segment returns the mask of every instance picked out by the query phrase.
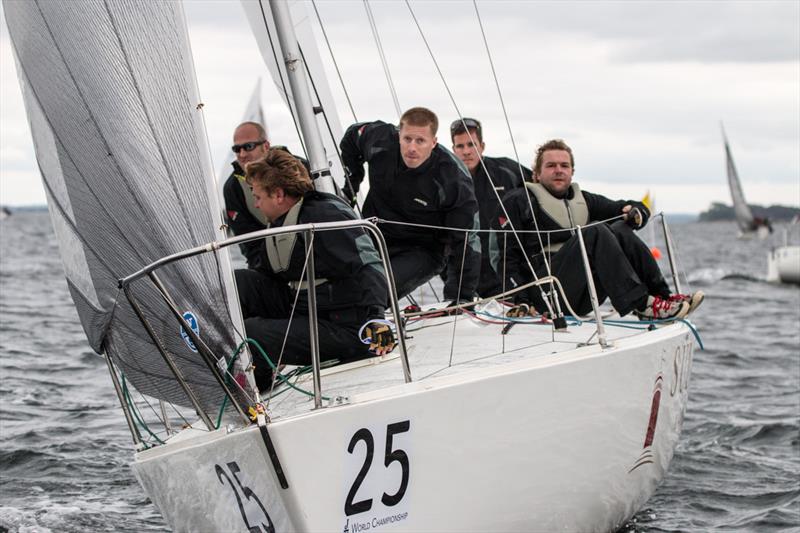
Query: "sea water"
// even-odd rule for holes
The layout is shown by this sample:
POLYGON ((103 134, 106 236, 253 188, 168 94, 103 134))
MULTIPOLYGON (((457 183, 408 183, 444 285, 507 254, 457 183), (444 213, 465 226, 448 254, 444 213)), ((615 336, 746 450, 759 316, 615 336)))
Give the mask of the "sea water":
MULTIPOLYGON (((684 429, 667 476, 648 503, 621 531, 706 531, 711 529, 754 531, 800 529, 800 287, 765 283, 766 256, 772 241, 739 240, 734 223, 686 224, 670 226, 679 250, 679 261, 692 288, 705 290, 708 297, 693 317, 706 349, 696 351, 684 429)), ((129 466, 134 448, 104 362, 89 347, 68 292, 53 232, 47 212, 18 212, 0 223, 0 532, 166 531, 165 523, 134 478, 129 466)))

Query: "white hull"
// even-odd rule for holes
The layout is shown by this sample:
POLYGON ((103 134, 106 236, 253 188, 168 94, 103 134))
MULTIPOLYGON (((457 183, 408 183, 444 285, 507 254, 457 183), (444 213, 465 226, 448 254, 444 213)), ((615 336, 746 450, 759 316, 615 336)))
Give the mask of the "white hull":
POLYGON ((776 247, 768 254, 768 269, 767 280, 773 282, 800 284, 800 246, 796 245, 776 247))
POLYGON ((170 526, 177 531, 245 531, 260 524, 273 524, 276 531, 344 532, 378 531, 610 531, 623 524, 648 500, 668 468, 682 427, 694 344, 688 326, 677 324, 615 340, 615 347, 603 351, 597 344, 545 355, 519 351, 517 360, 385 388, 349 397, 349 403, 279 419, 268 425, 290 488, 280 489, 257 426, 231 432, 186 430, 165 445, 139 453, 132 468, 170 526), (387 507, 381 495, 395 495, 401 486, 403 453, 408 459, 408 485, 399 502, 387 507), (368 467, 365 478, 349 499, 356 507, 345 514, 345 504, 361 469, 368 467), (374 442, 372 462, 364 463, 369 438, 374 442), (408 427, 395 426, 395 435, 387 440, 388 425, 408 422, 408 427))

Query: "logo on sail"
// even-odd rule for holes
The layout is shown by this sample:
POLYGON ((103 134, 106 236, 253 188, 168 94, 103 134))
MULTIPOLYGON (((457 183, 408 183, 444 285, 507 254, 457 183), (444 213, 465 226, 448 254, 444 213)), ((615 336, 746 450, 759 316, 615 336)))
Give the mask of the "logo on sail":
MULTIPOLYGON (((192 312, 188 311, 183 313, 182 317, 188 324, 195 335, 199 336, 199 326, 198 321, 195 315, 192 312)), ((198 351, 196 347, 192 341, 189 335, 185 330, 183 326, 181 326, 180 331, 181 336, 189 348, 194 352, 198 351)))

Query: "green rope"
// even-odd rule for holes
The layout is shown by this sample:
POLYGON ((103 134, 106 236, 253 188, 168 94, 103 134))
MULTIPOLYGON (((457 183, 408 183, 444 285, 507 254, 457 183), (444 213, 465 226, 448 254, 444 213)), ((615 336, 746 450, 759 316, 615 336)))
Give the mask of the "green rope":
MULTIPOLYGON (((154 434, 140 416, 130 395, 126 382, 125 375, 122 373, 122 383, 123 393, 127 402, 136 421, 140 425, 160 444, 165 444, 155 433, 154 434)), ((142 440, 142 443, 148 448, 150 447, 142 440)), ((141 441, 141 434, 138 435, 141 441)), ((137 433, 139 431, 137 426, 137 433)))
MULTIPOLYGON (((287 386, 279 390, 272 395, 274 397, 291 389, 295 390, 310 397, 314 395, 310 392, 296 385, 289 380, 296 376, 295 383, 301 375, 308 372, 312 368, 310 365, 301 367, 294 369, 285 375, 277 371, 277 367, 268 356, 265 351, 255 339, 247 338, 237 346, 226 369, 226 383, 230 383, 230 370, 246 344, 250 344, 256 347, 263 360, 267 362, 277 378, 287 386)), ((216 422, 215 428, 219 429, 228 398, 226 395, 222 403, 216 422)), ((329 401, 328 397, 322 396, 322 399, 329 401)))

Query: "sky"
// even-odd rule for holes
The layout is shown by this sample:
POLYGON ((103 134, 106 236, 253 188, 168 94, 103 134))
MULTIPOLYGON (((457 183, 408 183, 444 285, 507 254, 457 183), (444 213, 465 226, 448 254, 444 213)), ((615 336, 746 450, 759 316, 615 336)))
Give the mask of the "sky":
MULTIPOLYGON (((429 53, 406 3, 394 0, 371 0, 370 4, 401 107, 427 106, 440 117, 439 141, 450 149, 448 124, 462 114, 483 121, 487 155, 513 157, 529 165, 537 146, 552 138, 563 138, 575 150, 575 179, 582 188, 614 198, 639 199, 649 190, 656 198, 656 210, 671 213, 698 213, 714 202, 730 203, 720 125, 724 124, 748 203, 800 206, 800 2, 700 1, 477 1, 477 11, 471 0, 409 1, 430 48, 429 53), (496 87, 481 30, 483 25, 500 91, 496 87), (438 74, 431 53, 441 69, 444 83, 438 74), (506 123, 500 94, 509 118, 506 123)), ((268 75, 241 5, 236 1, 187 0, 185 9, 214 167, 222 168, 230 150, 232 132, 240 120, 258 78, 263 78, 262 98, 271 142, 302 154, 292 121, 268 75)), ((398 119, 362 1, 315 0, 358 121, 398 119)), ((0 204, 13 206, 45 203, 17 77, 5 18, 0 25, 0 204)), ((355 121, 331 63, 329 78, 344 127, 355 121)), ((322 59, 331 57, 317 28, 322 59)), ((307 4, 309 15, 316 20, 311 2, 307 4)))

